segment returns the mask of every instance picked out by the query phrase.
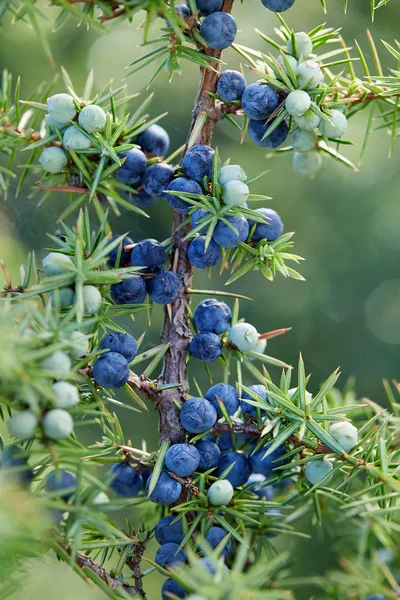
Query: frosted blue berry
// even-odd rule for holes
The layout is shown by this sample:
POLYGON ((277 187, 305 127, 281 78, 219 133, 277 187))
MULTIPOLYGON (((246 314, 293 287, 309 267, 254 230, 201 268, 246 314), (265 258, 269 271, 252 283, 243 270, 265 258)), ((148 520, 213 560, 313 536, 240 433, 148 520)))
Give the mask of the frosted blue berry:
MULTIPOLYGON (((253 418, 257 418, 257 407, 244 401, 246 400, 257 401, 261 401, 251 396, 247 392, 243 391, 241 394, 241 401, 240 406, 242 411, 245 415, 253 418)), ((256 394, 266 401, 267 399, 267 395, 265 386, 261 384, 249 385, 249 389, 256 394)), ((264 409, 259 409, 262 415, 264 409)))
MULTIPOLYGON (((311 461, 306 464, 305 471, 305 475, 308 481, 312 486, 316 485, 322 481, 333 469, 332 463, 325 459, 321 460, 311 461)), ((324 485, 327 485, 331 480, 333 476, 329 476, 324 482, 324 485)))
POLYGON ((242 107, 244 112, 250 119, 259 120, 265 120, 276 110, 279 104, 279 99, 277 93, 269 86, 260 82, 256 82, 248 86, 243 93, 242 98, 242 107))
POLYGON ((213 426, 217 419, 217 413, 213 405, 207 400, 202 398, 194 397, 189 399, 184 403, 180 412, 180 421, 185 430, 191 433, 196 434, 205 432, 213 426))
MULTIPOLYGON (((199 183, 191 179, 184 177, 178 177, 170 183, 167 189, 169 193, 174 191, 200 195, 204 193, 199 183)), ((183 214, 187 214, 189 211, 192 205, 188 202, 174 194, 166 193, 165 196, 171 208, 183 214)))
POLYGON ((225 70, 220 76, 217 83, 217 92, 223 102, 229 103, 238 100, 240 100, 247 85, 244 75, 238 71, 232 70, 225 70))
POLYGON ((344 114, 337 110, 332 109, 328 115, 331 123, 323 119, 321 119, 319 126, 322 135, 332 138, 340 138, 346 133, 347 129, 347 120, 344 114))
POLYGON ((41 154, 39 160, 40 163, 45 170, 53 174, 61 173, 64 168, 67 164, 68 160, 66 153, 60 148, 56 146, 50 146, 45 148, 41 154))
POLYGON ((198 470, 204 472, 215 468, 219 465, 221 454, 219 447, 212 441, 204 439, 197 442, 195 446, 199 453, 200 459, 198 470))
POLYGON ((67 409, 76 406, 80 401, 78 388, 74 385, 68 382, 64 381, 58 381, 52 385, 52 388, 54 399, 53 403, 55 407, 60 408, 67 409))
POLYGON ((147 280, 147 290, 150 298, 155 302, 159 304, 166 305, 175 301, 179 293, 180 281, 178 276, 173 272, 169 270, 162 270, 153 277, 147 280))
POLYGON ((212 175, 212 162, 214 154, 214 150, 210 146, 199 144, 191 147, 185 154, 182 164, 182 169, 187 177, 200 183, 205 176, 211 179, 212 175))
POLYGON ((138 348, 136 341, 134 337, 127 333, 119 332, 110 332, 103 338, 100 344, 100 350, 108 349, 112 352, 116 352, 120 354, 125 357, 128 362, 130 362, 136 357, 138 348))
POLYGON ((268 136, 264 137, 265 134, 270 127, 272 123, 256 120, 249 120, 248 131, 251 138, 258 146, 276 148, 284 142, 288 135, 289 130, 286 121, 282 121, 268 136))
MULTIPOLYGON (((170 139, 166 130, 162 127, 156 124, 153 124, 137 137, 135 143, 139 145, 143 151, 154 156, 160 157, 166 154, 170 145, 170 139)), ((179 12, 177 6, 176 8, 177 12, 179 12)), ((190 17, 190 10, 188 15, 190 17)))
POLYGON ((208 331, 219 335, 226 332, 230 327, 232 315, 229 306, 225 303, 213 298, 202 301, 196 308, 194 312, 194 323, 197 329, 201 332, 208 331))
POLYGON ((83 150, 88 149, 91 145, 91 140, 84 134, 80 130, 73 126, 69 126, 65 131, 63 135, 63 146, 68 149, 69 147, 73 150, 83 150))
POLYGON ((112 466, 110 470, 110 478, 111 476, 110 488, 120 497, 126 498, 135 497, 143 490, 143 481, 142 477, 134 467, 124 461, 123 463, 117 463, 112 466))
POLYGON ((50 293, 50 296, 52 299, 54 305, 58 299, 60 310, 66 310, 72 305, 74 297, 74 289, 67 287, 63 288, 59 288, 56 293, 53 289, 50 293))
MULTIPOLYGON (((199 225, 200 220, 204 218, 206 216, 210 214, 209 211, 205 210, 206 209, 197 208, 192 214, 191 216, 192 226, 193 229, 199 225)), ((205 225, 199 229, 198 233, 202 234, 207 232, 207 225, 205 225)))
POLYGON ((258 340, 259 335, 256 329, 253 325, 246 323, 237 323, 233 325, 229 331, 228 336, 229 341, 240 350, 245 351, 249 351, 254 350, 258 340))
POLYGON ((304 32, 295 33, 296 48, 294 52, 294 50, 291 37, 287 43, 287 49, 290 55, 294 56, 298 59, 302 58, 303 60, 309 57, 312 52, 313 48, 313 44, 311 38, 304 32))
POLYGON ((142 272, 152 273, 162 269, 166 261, 166 252, 163 246, 155 239, 147 238, 135 244, 131 252, 131 266, 143 267, 142 272))
POLYGON ((146 284, 142 277, 136 276, 131 278, 122 280, 120 283, 111 285, 110 291, 112 300, 116 304, 144 304, 147 294, 146 284))
POLYGON ((129 364, 125 357, 118 353, 114 352, 108 352, 97 359, 93 367, 93 377, 97 385, 110 389, 117 389, 126 384, 129 378, 129 364))
POLYGON ((42 423, 44 435, 48 438, 54 440, 63 440, 70 436, 73 432, 73 420, 70 414, 65 410, 59 408, 55 408, 47 412, 42 423))
POLYGON ((233 206, 240 206, 246 203, 250 191, 248 187, 244 182, 237 180, 232 180, 227 182, 222 189, 222 199, 225 204, 233 206))
POLYGON ((234 387, 226 383, 219 383, 212 386, 205 394, 205 398, 211 402, 220 416, 222 414, 219 406, 218 399, 223 403, 229 415, 233 415, 237 411, 239 407, 239 400, 238 395, 234 387))
POLYGON ((41 361, 41 368, 47 371, 51 371, 55 372, 59 374, 69 373, 71 369, 71 361, 68 355, 64 351, 58 350, 52 354, 41 361))
POLYGON ((309 60, 299 64, 294 70, 298 82, 300 87, 304 89, 311 89, 316 88, 322 83, 323 79, 323 73, 318 63, 314 61, 309 60))
POLYGON ((106 121, 106 114, 104 110, 99 106, 93 104, 84 107, 80 112, 78 117, 79 125, 89 133, 95 133, 101 130, 105 127, 106 121))
MULTIPOLYGON (((205 539, 211 547, 214 550, 229 534, 223 529, 220 527, 214 526, 210 528, 205 537, 205 539)), ((224 557, 228 556, 232 549, 232 542, 229 538, 221 554, 224 557)), ((225 479, 221 481, 226 481, 225 479)))
POLYGON ((291 131, 290 136, 290 143, 294 150, 299 152, 312 151, 316 146, 318 138, 315 131, 309 131, 296 128, 291 131))
POLYGON ((38 425, 38 421, 36 417, 32 412, 28 410, 24 410, 16 413, 7 421, 7 427, 10 435, 22 441, 28 440, 34 437, 36 429, 38 425))
POLYGON ((215 12, 205 17, 200 26, 200 34, 204 39, 208 47, 213 49, 222 50, 231 46, 235 39, 237 31, 237 27, 235 19, 229 13, 223 12, 215 12))
POLYGON ((249 225, 247 220, 244 216, 241 215, 237 216, 228 216, 224 218, 234 227, 236 231, 232 230, 228 224, 221 220, 218 221, 213 233, 213 240, 220 246, 224 248, 232 248, 237 246, 239 242, 243 242, 247 239, 249 232, 249 225))
POLYGON ((50 276, 68 273, 72 273, 71 267, 73 267, 73 263, 72 259, 68 256, 62 253, 50 252, 42 261, 42 265, 44 272, 46 276, 50 276))
POLYGON ((182 477, 187 477, 193 474, 197 470, 200 460, 199 454, 196 448, 193 444, 184 443, 180 443, 171 446, 166 453, 165 464, 168 470, 182 477))
MULTIPOLYGON (((97 287, 90 285, 84 285, 82 289, 83 303, 83 311, 85 316, 91 316, 97 313, 101 307, 102 301, 102 297, 100 292, 97 287)), ((76 301, 76 294, 75 296, 75 303, 76 301)))
POLYGON ((167 189, 174 176, 174 168, 168 164, 164 163, 157 163, 148 167, 144 173, 143 186, 146 192, 151 195, 158 197, 163 196, 163 192, 167 189))
MULTIPOLYGON (((128 236, 125 236, 119 245, 118 245, 110 251, 107 257, 108 262, 111 267, 125 266, 129 266, 130 260, 131 250, 125 251, 125 246, 132 246, 134 243, 132 239, 128 236), (118 265, 117 262, 118 254, 120 254, 120 259, 118 265)), ((111 241, 117 240, 116 239, 121 236, 116 235, 111 238, 111 241)))
POLYGON ((210 503, 215 506, 221 506, 229 504, 233 497, 234 491, 232 484, 228 480, 219 480, 213 483, 210 487, 207 494, 210 503))
MULTIPOLYGON (((163 470, 160 475, 153 491, 149 496, 149 499, 153 502, 162 505, 169 505, 175 503, 180 497, 182 490, 182 485, 176 480, 171 477, 166 470, 163 470)), ((146 489, 148 490, 151 482, 152 476, 150 476, 146 484, 146 489)))
POLYGON ((314 113, 310 108, 303 115, 294 117, 294 121, 299 129, 312 132, 320 125, 321 119, 318 114, 314 113))
POLYGON ((339 445, 343 448, 345 452, 349 452, 357 443, 358 439, 358 432, 356 427, 350 423, 346 421, 339 421, 332 424, 330 428, 330 433, 331 435, 339 445))
POLYGON ((136 193, 124 193, 124 195, 129 202, 135 206, 145 211, 149 207, 155 203, 157 199, 156 197, 149 194, 143 189, 142 189, 136 193))
POLYGON ((176 565, 180 563, 184 563, 187 561, 183 549, 179 550, 179 545, 172 542, 168 542, 159 547, 156 553, 155 560, 156 564, 163 568, 167 569, 176 565))
POLYGON ((267 478, 271 477, 274 473, 274 469, 283 465, 286 461, 285 457, 286 449, 284 445, 280 445, 271 453, 264 458, 266 452, 270 443, 269 443, 250 455, 250 461, 253 472, 262 474, 267 478))
POLYGON ((72 120, 73 120, 76 114, 76 108, 72 96, 68 94, 64 93, 60 93, 52 96, 47 99, 47 104, 49 115, 53 120, 62 125, 67 125, 72 120))
POLYGON ((175 596, 179 598, 185 598, 186 595, 185 592, 179 583, 169 577, 163 584, 161 591, 162 600, 171 600, 171 597, 175 596))
POLYGON ((188 257, 191 264, 197 268, 201 269, 205 269, 213 266, 219 262, 221 258, 221 251, 219 246, 212 240, 210 242, 206 250, 206 236, 202 235, 191 241, 188 250, 188 257))
POLYGON ((247 481, 251 473, 251 469, 250 462, 245 455, 235 451, 229 451, 222 455, 220 463, 216 472, 217 476, 220 476, 230 465, 235 464, 230 471, 225 477, 232 485, 235 488, 245 484, 247 481))
POLYGON ((63 470, 57 470, 52 472, 46 481, 45 487, 46 491, 51 492, 63 492, 59 494, 62 499, 67 502, 70 499, 74 492, 73 488, 76 486, 76 477, 71 473, 67 471, 63 470))
POLYGON ((182 520, 179 520, 174 523, 172 522, 176 519, 176 515, 172 516, 166 516, 161 519, 158 523, 155 529, 155 538, 157 542, 161 545, 166 543, 171 542, 175 543, 179 545, 184 539, 184 534, 182 528, 182 520))
POLYGON ((223 5, 223 0, 196 0, 196 5, 199 12, 200 16, 207 16, 213 13, 221 10, 223 5))
POLYGON ((220 171, 219 181, 222 188, 230 181, 238 180, 244 182, 247 180, 247 176, 243 169, 238 165, 227 165, 222 167, 220 171))
POLYGON ((293 156, 293 165, 294 171, 300 175, 305 176, 311 176, 318 172, 322 165, 322 158, 320 153, 316 151, 311 151, 309 152, 295 152, 293 156))
POLYGON ((263 5, 269 10, 276 12, 283 12, 287 10, 292 7, 295 1, 296 0, 261 0, 263 5))
POLYGON ((303 115, 310 107, 311 103, 311 99, 308 93, 302 90, 294 90, 286 97, 285 104, 286 109, 291 116, 296 117, 303 115))
POLYGON ((144 153, 140 150, 136 148, 132 148, 131 150, 119 154, 119 159, 125 159, 124 163, 115 171, 115 175, 118 180, 124 183, 128 183, 134 186, 141 184, 147 165, 147 159, 144 153))
POLYGON ((204 362, 214 362, 222 355, 222 342, 216 334, 209 332, 202 332, 195 335, 190 342, 190 352, 193 357, 204 362))
POLYGON ((249 220, 250 230, 255 224, 255 230, 252 236, 252 240, 256 242, 266 239, 271 242, 276 240, 283 234, 284 228, 281 218, 273 209, 265 208, 256 209, 256 212, 266 219, 266 223, 260 223, 249 220))

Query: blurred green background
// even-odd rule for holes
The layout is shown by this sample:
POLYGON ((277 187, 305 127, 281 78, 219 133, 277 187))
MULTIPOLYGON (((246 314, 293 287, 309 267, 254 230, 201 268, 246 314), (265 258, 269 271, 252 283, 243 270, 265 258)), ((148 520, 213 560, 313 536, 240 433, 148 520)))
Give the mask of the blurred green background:
MULTIPOLYGON (((232 285, 229 290, 251 295, 255 302, 241 302, 241 314, 262 332, 284 327, 294 327, 291 332, 269 343, 267 352, 292 364, 296 363, 299 351, 303 352, 308 372, 312 372, 311 391, 339 365, 342 370, 342 385, 350 375, 356 376, 358 393, 383 402, 382 377, 398 377, 398 348, 400 343, 399 202, 400 171, 398 167, 399 150, 395 149, 392 159, 388 159, 389 139, 386 132, 374 131, 358 175, 327 158, 316 180, 304 179, 293 173, 290 156, 267 159, 264 152, 248 139, 240 146, 238 131, 227 122, 218 126, 214 139, 224 160, 230 157, 233 163, 240 163, 249 176, 267 168, 271 173, 254 185, 253 190, 273 197, 271 204, 281 215, 287 231, 296 231, 294 251, 306 259, 299 269, 306 279, 304 283, 279 277, 272 284, 253 272, 232 285)), ((22 79, 22 99, 40 82, 53 78, 63 64, 79 90, 89 69, 94 68, 97 89, 113 77, 116 88, 126 75, 125 66, 144 51, 137 46, 141 43, 140 17, 130 25, 118 22, 107 25, 108 33, 77 27, 73 18, 58 32, 52 34, 51 25, 58 11, 42 3, 49 22, 42 21, 54 55, 54 66, 47 61, 32 30, 23 22, 12 25, 7 21, 0 32, 1 65, 22 79)), ((32 177, 18 198, 13 198, 13 189, 0 206, 0 257, 6 261, 15 280, 25 252, 34 249, 43 257, 42 248, 47 245, 46 232, 54 233, 57 218, 67 203, 65 195, 54 196, 39 207, 40 196, 31 196, 32 177)), ((342 0, 328 0, 328 14, 324 16, 318 0, 298 0, 284 18, 297 30, 310 30, 325 19, 330 26, 341 27, 348 46, 356 38, 369 58, 366 29, 371 27, 384 65, 395 67, 392 58, 379 42, 383 38, 391 44, 398 33, 400 2, 393 0, 378 12, 372 26, 368 0, 351 0, 345 16, 342 0)), ((183 64, 183 73, 169 84, 165 73, 160 76, 152 88, 154 96, 150 112, 152 116, 168 110, 168 115, 162 123, 169 133, 173 150, 185 141, 198 80, 198 71, 192 64, 183 64)), ((240 30, 237 37, 239 43, 266 50, 266 45, 253 33, 256 26, 271 37, 279 20, 256 0, 246 0, 242 6, 238 2, 234 12, 240 30)), ((114 234, 130 230, 134 241, 149 236, 164 240, 170 233, 171 212, 165 201, 158 201, 149 211, 151 221, 128 213, 113 221, 114 234)), ((60 591, 65 585, 65 598, 77 593, 81 599, 102 598, 103 593, 67 583, 65 570, 45 560, 42 569, 33 569, 29 593, 38 598, 46 580, 46 597, 63 597, 60 591)), ((144 431, 150 449, 157 445, 156 415, 150 410, 148 414, 132 418, 129 410, 124 413, 124 429, 135 445, 140 444, 144 431)), ((150 328, 144 315, 128 326, 135 336, 146 330, 146 348, 157 344, 163 312, 155 307, 150 328)), ((358 162, 366 121, 364 114, 351 121, 347 138, 357 143, 345 152, 353 161, 358 162)), ((318 552, 316 536, 303 553, 314 552, 316 557, 311 573, 319 572, 328 565, 331 542, 323 543, 323 552, 318 552)), ((125 80, 130 92, 141 92, 141 100, 147 94, 146 85, 152 71, 151 67, 125 80)), ((213 270, 210 280, 206 273, 196 272, 195 288, 222 289, 226 279, 213 270)), ((237 68, 240 62, 238 55, 228 49, 224 57, 230 68, 237 68)), ((196 364, 191 364, 191 373, 205 386, 204 371, 196 364)))

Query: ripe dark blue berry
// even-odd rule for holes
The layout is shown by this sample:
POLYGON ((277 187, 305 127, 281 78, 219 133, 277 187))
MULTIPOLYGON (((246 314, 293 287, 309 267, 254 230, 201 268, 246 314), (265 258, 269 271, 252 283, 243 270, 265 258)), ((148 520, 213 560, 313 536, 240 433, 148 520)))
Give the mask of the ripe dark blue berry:
POLYGON ((268 9, 275 12, 283 12, 287 10, 292 7, 295 1, 296 0, 261 0, 262 4, 268 9))
POLYGON ((194 312, 194 323, 197 329, 201 332, 208 331, 218 335, 226 332, 230 328, 232 315, 229 306, 223 302, 222 302, 213 298, 202 301, 197 307, 194 312))
POLYGON ((75 487, 76 483, 76 477, 71 473, 67 471, 63 470, 58 470, 51 473, 49 477, 47 478, 45 487, 46 491, 53 492, 57 491, 61 492, 68 489, 69 491, 66 493, 60 494, 60 497, 65 501, 69 500, 73 493, 73 489, 69 489, 75 487))
POLYGON ((217 476, 220 476, 230 465, 234 463, 233 467, 225 477, 235 488, 246 483, 251 473, 251 467, 250 462, 245 455, 234 451, 229 451, 222 455, 220 463, 216 472, 217 476))
POLYGON ((249 231, 249 226, 245 217, 241 215, 237 216, 229 216, 224 218, 234 227, 234 230, 222 220, 219 219, 213 233, 213 239, 220 247, 227 248, 232 248, 238 245, 238 242, 243 242, 247 239, 249 231))
POLYGON ((137 137, 135 143, 139 145, 143 151, 154 156, 164 156, 169 149, 170 141, 169 135, 165 129, 157 124, 153 124, 137 137))
MULTIPOLYGON (((191 216, 192 224, 192 228, 194 229, 198 225, 200 220, 204 218, 205 216, 209 215, 209 211, 199 208, 193 212, 191 216)), ((207 225, 205 225, 199 229, 198 233, 206 233, 207 231, 207 225)))
MULTIPOLYGON (((242 412, 246 415, 253 418, 257 418, 257 408, 254 406, 243 401, 244 400, 258 401, 252 397, 246 392, 242 392, 241 396, 241 400, 242 400, 240 404, 242 412)), ((256 384, 248 387, 250 389, 264 400, 268 399, 267 398, 265 385, 260 384, 256 384)), ((260 409, 262 415, 262 409, 260 409)))
POLYGON ((200 459, 198 470, 204 472, 217 467, 219 465, 221 454, 219 447, 212 441, 206 440, 201 440, 194 444, 199 453, 200 459))
POLYGON ((147 168, 144 174, 143 181, 143 187, 148 194, 159 197, 163 196, 163 192, 167 189, 174 176, 174 169, 169 164, 163 163, 156 163, 147 168))
POLYGON ((147 160, 145 155, 141 150, 134 148, 119 155, 121 159, 125 158, 125 160, 121 167, 115 172, 115 176, 122 182, 136 186, 140 184, 145 172, 147 164, 147 160))
POLYGON ((105 336, 102 340, 100 346, 101 350, 108 349, 113 352, 116 352, 123 355, 129 363, 134 359, 137 354, 137 344, 135 338, 129 334, 121 332, 111 332, 105 336))
MULTIPOLYGON (((155 503, 162 505, 168 505, 172 504, 178 500, 182 491, 182 486, 178 481, 172 478, 166 470, 163 470, 160 475, 153 491, 149 496, 149 499, 155 503)), ((152 476, 150 476, 146 484, 146 489, 148 490, 151 482, 152 476)))
POLYGON ((7 479, 9 479, 25 487, 29 485, 33 478, 33 473, 27 462, 27 452, 20 446, 13 444, 4 447, 0 457, 0 465, 2 473, 6 474, 7 479))
POLYGON ((127 463, 115 463, 110 470, 110 475, 112 479, 109 487, 120 497, 128 498, 137 496, 143 489, 143 479, 136 469, 127 463))
POLYGON ((161 592, 162 600, 171 600, 171 594, 180 598, 185 598, 185 592, 179 583, 169 577, 163 584, 161 592))
MULTIPOLYGON (((133 245, 133 241, 130 237, 126 236, 119 245, 112 249, 108 255, 108 262, 112 267, 119 266, 128 266, 130 262, 130 250, 125 252, 124 248, 127 246, 133 245), (120 259, 119 264, 116 264, 117 258, 120 251, 120 259)), ((112 241, 116 240, 119 236, 113 236, 111 240, 112 241)))
POLYGON ((177 515, 173 516, 166 516, 161 519, 158 523, 155 529, 155 538, 157 542, 161 545, 166 543, 171 542, 175 543, 179 545, 183 541, 184 537, 182 526, 182 520, 173 523, 177 515))
POLYGON ((273 209, 265 208, 256 209, 260 216, 265 217, 266 223, 260 223, 249 220, 250 229, 256 224, 256 228, 252 236, 252 240, 257 242, 266 239, 269 241, 274 241, 283 234, 284 228, 281 218, 273 209))
POLYGON ((168 542, 159 547, 156 553, 155 561, 157 565, 161 567, 166 569, 175 565, 179 563, 185 563, 186 559, 185 554, 183 550, 178 550, 179 548, 178 544, 168 542))
POLYGON ((207 400, 202 398, 194 397, 185 402, 180 412, 180 418, 182 426, 190 433, 196 434, 205 432, 213 426, 217 419, 217 413, 213 405, 207 400))
POLYGON ((232 415, 238 410, 239 406, 239 402, 238 395, 234 387, 226 383, 218 383, 210 388, 205 395, 205 398, 211 402, 217 411, 220 416, 222 414, 218 403, 217 396, 224 405, 228 413, 228 414, 232 415))
POLYGON ((223 5, 223 0, 197 0, 196 5, 199 12, 200 16, 207 16, 210 14, 221 10, 223 5))
MULTIPOLYGON (((186 177, 178 177, 169 184, 167 191, 172 191, 181 192, 200 195, 203 191, 199 183, 186 177)), ((179 196, 174 194, 167 194, 165 196, 170 206, 175 210, 183 214, 187 214, 191 208, 191 204, 183 199, 179 198, 179 196)))
POLYGON ((206 249, 206 236, 202 235, 191 241, 188 250, 188 257, 191 264, 197 268, 201 269, 205 269, 213 266, 219 262, 221 258, 221 249, 212 239, 206 249))
POLYGON ((157 198, 149 194, 142 188, 138 193, 130 193, 124 194, 124 197, 132 204, 140 209, 145 210, 156 202, 157 198))
POLYGON ((231 46, 235 39, 237 31, 237 27, 235 19, 229 13, 223 12, 214 12, 205 18, 202 23, 200 28, 200 32, 206 43, 210 48, 222 50, 231 46))
POLYGON ((134 245, 131 254, 131 262, 132 266, 143 267, 142 272, 154 273, 163 268, 166 261, 166 253, 164 248, 156 239, 145 239, 134 245))
POLYGON ((252 470, 256 473, 260 473, 267 478, 271 476, 276 468, 283 465, 286 461, 284 457, 286 453, 286 449, 284 445, 281 445, 270 454, 264 458, 264 456, 268 448, 268 445, 262 447, 252 454, 250 454, 250 459, 252 470))
MULTIPOLYGON (((205 539, 211 547, 213 550, 220 544, 222 540, 228 536, 228 534, 225 530, 220 527, 215 526, 210 528, 205 537, 205 539)), ((222 551, 221 556, 226 557, 228 556, 232 549, 232 541, 229 539, 226 544, 222 551)))
POLYGON ((200 461, 199 453, 194 445, 186 443, 179 443, 181 444, 176 444, 170 447, 166 453, 165 462, 167 469, 172 472, 181 477, 187 477, 191 475, 196 471, 200 461))
POLYGON ((246 87, 246 79, 241 72, 233 70, 226 70, 220 75, 217 85, 217 92, 223 102, 232 102, 236 100, 240 100, 246 87))
POLYGON ((168 270, 163 270, 147 281, 147 288, 149 296, 153 301, 159 304, 166 305, 175 301, 178 295, 180 283, 179 278, 176 274, 168 270))
POLYGON ((246 115, 252 119, 258 120, 262 121, 266 119, 277 109, 279 102, 278 96, 272 88, 265 84, 258 82, 251 84, 244 90, 242 97, 242 108, 246 115))
POLYGON ((222 343, 216 334, 209 332, 200 332, 191 339, 190 346, 190 351, 193 357, 204 362, 213 362, 221 356, 222 352, 222 343))
POLYGON ((97 385, 110 389, 117 389, 126 384, 129 378, 129 364, 125 357, 118 353, 114 352, 108 352, 97 359, 93 367, 93 377, 97 385))
POLYGON ((136 276, 128 279, 125 279, 119 283, 111 285, 110 290, 111 298, 115 304, 141 304, 145 301, 147 293, 146 285, 142 277, 136 276))
POLYGON ((200 144, 191 147, 185 154, 182 164, 182 169, 187 177, 200 183, 206 175, 210 180, 212 175, 212 162, 214 154, 214 150, 209 146, 200 144))
POLYGON ((284 142, 288 135, 289 129, 286 121, 282 121, 275 130, 271 132, 268 136, 264 138, 264 135, 271 125, 271 122, 267 122, 256 120, 250 120, 248 128, 249 135, 255 143, 261 147, 268 147, 275 148, 279 146, 284 142))

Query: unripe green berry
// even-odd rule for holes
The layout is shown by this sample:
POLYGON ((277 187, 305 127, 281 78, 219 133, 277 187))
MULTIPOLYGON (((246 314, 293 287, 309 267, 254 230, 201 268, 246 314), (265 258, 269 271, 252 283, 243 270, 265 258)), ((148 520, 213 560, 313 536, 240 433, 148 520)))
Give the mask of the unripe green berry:
POLYGON ((238 165, 227 165, 222 167, 220 173, 219 181, 222 188, 230 181, 238 181, 236 180, 243 182, 247 180, 247 176, 243 169, 238 165))
MULTIPOLYGON (((298 64, 298 62, 295 57, 288 54, 285 54, 286 61, 289 63, 293 71, 295 71, 294 70, 298 64)), ((286 71, 285 62, 282 55, 277 56, 277 60, 281 67, 286 71)))
POLYGON ((302 90, 294 90, 288 95, 286 99, 285 104, 286 109, 291 116, 296 117, 303 116, 310 107, 311 103, 311 99, 308 93, 302 90))
POLYGON ((73 434, 73 420, 71 416, 67 411, 60 408, 49 410, 43 419, 43 430, 46 437, 53 440, 62 440, 73 434))
POLYGON ((249 194, 249 189, 247 185, 241 181, 237 180, 232 180, 225 185, 222 190, 222 199, 226 204, 234 206, 239 206, 246 202, 249 194))
POLYGON ((106 493, 102 491, 96 495, 92 501, 92 504, 96 505, 103 504, 110 502, 110 500, 106 493))
POLYGON ((61 288, 58 290, 58 294, 53 291, 55 290, 50 291, 50 296, 52 299, 53 304, 55 304, 57 298, 59 303, 60 308, 64 310, 69 308, 73 302, 74 292, 72 288, 67 287, 65 288, 61 288))
POLYGON ((332 109, 328 116, 331 122, 330 123, 322 118, 319 127, 321 133, 325 136, 332 138, 340 138, 346 133, 347 129, 347 120, 344 114, 337 110, 332 109))
POLYGON ((71 348, 67 351, 72 358, 76 360, 87 354, 89 350, 89 341, 86 335, 79 331, 73 331, 70 335, 70 340, 72 344, 71 348))
POLYGON ((56 121, 61 124, 66 125, 75 117, 76 112, 76 108, 72 96, 68 94, 64 93, 60 93, 52 96, 47 99, 47 105, 50 117, 56 121))
POLYGON ((85 316, 91 316, 97 313, 100 308, 102 301, 102 297, 100 292, 96 287, 91 285, 86 285, 88 286, 83 286, 83 308, 85 316))
POLYGON ((309 176, 313 175, 318 172, 322 165, 322 158, 320 154, 316 151, 311 151, 309 152, 295 152, 293 156, 293 167, 295 172, 303 176, 309 176))
POLYGON ((350 423, 346 421, 336 422, 331 424, 330 431, 331 435, 339 445, 343 448, 345 452, 349 452, 357 443, 358 439, 358 431, 356 427, 350 423))
POLYGON ((80 400, 78 390, 76 386, 68 382, 64 381, 58 381, 52 385, 52 387, 55 399, 54 402, 54 406, 58 408, 62 408, 66 409, 71 408, 78 404, 80 400))
POLYGON ((233 497, 234 491, 232 484, 227 480, 218 480, 211 485, 208 491, 207 495, 210 503, 215 506, 221 506, 229 504, 233 497))
POLYGON ((83 150, 88 149, 91 145, 91 140, 84 134, 80 130, 73 126, 66 128, 63 137, 63 146, 66 148, 70 148, 73 150, 83 150))
POLYGON ((303 130, 310 131, 314 131, 319 125, 321 120, 318 114, 314 113, 310 107, 303 115, 293 117, 297 127, 303 130))
POLYGON ((293 129, 290 134, 290 143, 294 150, 299 152, 310 151, 314 149, 316 145, 318 137, 315 131, 309 131, 299 128, 293 129))
POLYGON ((94 133, 99 131, 103 129, 105 125, 106 121, 106 114, 104 110, 99 106, 93 104, 84 107, 80 112, 78 120, 79 120, 79 125, 89 133, 94 133))
POLYGON ((236 346, 239 350, 246 351, 250 351, 254 350, 258 342, 259 335, 256 329, 253 325, 246 323, 238 323, 233 325, 229 331, 228 336, 229 341, 236 346))
MULTIPOLYGON (((306 404, 310 404, 312 402, 313 396, 310 392, 306 391, 305 394, 305 398, 306 404)), ((289 398, 293 398, 292 397, 297 391, 298 388, 292 388, 288 390, 288 394, 289 398)))
MULTIPOLYGON (((313 461, 307 463, 305 469, 305 475, 307 479, 311 485, 315 485, 322 481, 333 469, 333 465, 326 459, 321 460, 313 461)), ((324 485, 326 485, 332 480, 332 474, 324 481, 324 485)))
POLYGON ((297 78, 300 87, 304 89, 311 89, 316 88, 320 85, 323 80, 323 73, 318 63, 309 60, 299 64, 295 69, 294 72, 297 78))
POLYGON ((41 365, 42 369, 49 371, 53 371, 57 373, 69 373, 71 369, 71 362, 69 357, 64 351, 58 350, 51 355, 42 360, 41 365))
POLYGON ((67 164, 68 160, 67 156, 64 151, 60 148, 56 146, 50 146, 45 148, 39 157, 39 161, 43 168, 48 172, 55 174, 62 172, 62 171, 67 164))
POLYGON ((11 435, 17 438, 22 441, 28 440, 34 437, 38 422, 37 418, 32 412, 28 410, 24 410, 15 414, 15 415, 8 420, 7 425, 8 430, 11 435))
POLYGON ((294 50, 291 37, 287 43, 287 49, 290 55, 295 56, 296 59, 302 58, 303 60, 309 57, 312 52, 313 48, 313 44, 311 38, 304 32, 298 32, 294 35, 296 43, 296 49, 295 53, 294 50))
POLYGON ((71 267, 73 266, 73 262, 70 257, 66 255, 61 253, 51 252, 42 260, 42 265, 44 272, 46 276, 50 276, 62 274, 69 272, 71 272, 71 267))

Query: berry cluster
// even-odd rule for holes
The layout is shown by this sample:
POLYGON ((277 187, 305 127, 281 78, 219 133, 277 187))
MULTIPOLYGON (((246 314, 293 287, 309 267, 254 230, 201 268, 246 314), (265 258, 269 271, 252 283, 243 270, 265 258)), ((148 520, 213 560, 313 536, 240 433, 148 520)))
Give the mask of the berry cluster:
POLYGON ((137 356, 137 344, 135 339, 129 333, 113 332, 106 335, 102 340, 100 344, 100 350, 106 350, 107 352, 99 357, 93 365, 93 377, 97 385, 110 389, 118 389, 127 383, 130 374, 129 363, 137 356))

